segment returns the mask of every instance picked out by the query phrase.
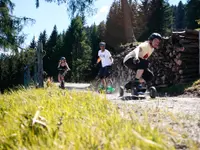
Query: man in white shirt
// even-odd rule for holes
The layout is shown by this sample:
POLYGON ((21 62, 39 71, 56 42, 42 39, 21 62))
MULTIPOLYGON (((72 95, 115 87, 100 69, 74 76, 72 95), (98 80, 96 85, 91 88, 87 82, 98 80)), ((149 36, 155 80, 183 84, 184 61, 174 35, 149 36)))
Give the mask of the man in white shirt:
POLYGON ((105 89, 107 85, 106 86, 106 82, 105 80, 111 73, 111 67, 113 63, 113 59, 110 52, 106 49, 105 48, 106 44, 105 42, 101 42, 99 43, 100 49, 98 52, 98 58, 97 62, 98 64, 101 60, 101 67, 99 71, 99 74, 98 74, 101 79, 102 79, 102 83, 104 86, 105 89))
POLYGON ((126 89, 130 89, 132 85, 132 84, 137 86, 142 82, 149 82, 153 79, 154 75, 153 74, 148 68, 148 59, 154 51, 155 48, 156 50, 159 46, 160 42, 162 39, 161 35, 157 33, 152 33, 148 39, 148 41, 146 41, 140 44, 132 51, 126 55, 123 61, 124 64, 130 69, 132 69, 136 71, 136 74, 134 82, 132 81, 128 82, 125 86, 126 89))

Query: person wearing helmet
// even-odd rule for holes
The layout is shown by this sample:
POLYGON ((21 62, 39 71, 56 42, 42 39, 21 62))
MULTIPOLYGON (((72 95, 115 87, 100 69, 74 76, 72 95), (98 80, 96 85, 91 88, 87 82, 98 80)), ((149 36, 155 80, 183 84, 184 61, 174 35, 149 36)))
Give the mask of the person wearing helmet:
POLYGON ((154 51, 154 49, 158 49, 159 47, 159 45, 162 39, 162 36, 158 33, 153 33, 149 36, 148 40, 140 44, 132 51, 126 55, 123 61, 124 65, 130 69, 132 69, 136 71, 136 74, 134 82, 133 81, 129 81, 125 86, 126 89, 131 89, 132 84, 133 85, 136 85, 136 87, 141 83, 145 82, 149 82, 153 79, 154 75, 153 74, 148 68, 148 63, 149 65, 148 59, 154 51))
POLYGON ((65 57, 61 57, 59 61, 58 68, 57 66, 58 70, 59 68, 58 79, 59 82, 60 84, 62 79, 60 78, 64 76, 62 76, 66 71, 70 70, 70 69, 66 61, 66 58, 65 57))
POLYGON ((106 82, 106 80, 105 80, 111 73, 111 67, 113 63, 113 59, 110 52, 106 49, 105 48, 106 44, 105 42, 101 42, 99 43, 100 49, 98 52, 98 54, 97 65, 100 61, 101 63, 101 67, 99 71, 99 74, 98 75, 101 80, 102 78, 102 83, 104 86, 105 89, 107 87, 106 82))

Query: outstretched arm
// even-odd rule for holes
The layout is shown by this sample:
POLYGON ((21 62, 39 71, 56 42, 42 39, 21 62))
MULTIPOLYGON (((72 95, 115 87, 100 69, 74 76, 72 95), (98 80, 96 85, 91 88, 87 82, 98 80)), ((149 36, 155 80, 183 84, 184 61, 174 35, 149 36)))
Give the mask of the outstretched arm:
POLYGON ((143 50, 138 46, 137 48, 136 46, 135 53, 135 58, 138 59, 139 57, 139 52, 143 50))
POLYGON ((101 60, 98 56, 97 63, 96 61, 97 65, 101 60))

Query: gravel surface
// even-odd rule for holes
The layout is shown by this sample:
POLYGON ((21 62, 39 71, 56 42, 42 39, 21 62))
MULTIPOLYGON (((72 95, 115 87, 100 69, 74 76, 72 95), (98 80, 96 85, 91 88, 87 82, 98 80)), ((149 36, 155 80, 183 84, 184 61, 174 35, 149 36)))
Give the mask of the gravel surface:
POLYGON ((131 118, 131 116, 136 115, 142 123, 145 121, 155 128, 159 129, 160 132, 169 137, 169 141, 173 143, 177 149, 200 149, 200 98, 185 97, 158 97, 155 99, 150 99, 148 96, 147 99, 141 100, 121 100, 117 94, 111 94, 106 97, 119 107, 118 108, 122 117, 131 118))

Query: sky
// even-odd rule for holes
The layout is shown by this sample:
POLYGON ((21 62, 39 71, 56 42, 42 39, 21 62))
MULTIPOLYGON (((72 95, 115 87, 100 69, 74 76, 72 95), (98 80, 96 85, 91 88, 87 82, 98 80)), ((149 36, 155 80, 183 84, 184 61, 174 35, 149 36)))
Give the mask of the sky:
MULTIPOLYGON (((56 25, 59 33, 67 29, 70 23, 70 20, 69 15, 66 8, 66 4, 58 5, 55 3, 48 3, 44 1, 46 0, 40 0, 40 7, 38 8, 35 7, 35 0, 12 0, 12 1, 15 5, 13 15, 20 17, 21 17, 25 16, 30 18, 35 19, 36 22, 33 24, 28 24, 28 25, 24 27, 23 31, 27 36, 25 43, 23 46, 27 46, 35 35, 36 39, 37 39, 41 31, 47 30, 46 31, 48 36, 50 35, 53 29, 54 25, 56 25)), ((92 16, 86 18, 86 22, 88 26, 94 23, 99 24, 101 21, 106 20, 107 15, 109 11, 109 9, 111 5, 114 0, 96 0, 94 4, 94 8, 97 8, 97 12, 92 16)), ((177 5, 179 1, 180 0, 169 0, 169 4, 177 5)), ((182 0, 183 4, 187 0, 182 0)))

